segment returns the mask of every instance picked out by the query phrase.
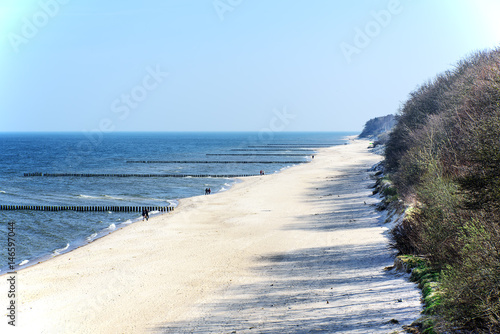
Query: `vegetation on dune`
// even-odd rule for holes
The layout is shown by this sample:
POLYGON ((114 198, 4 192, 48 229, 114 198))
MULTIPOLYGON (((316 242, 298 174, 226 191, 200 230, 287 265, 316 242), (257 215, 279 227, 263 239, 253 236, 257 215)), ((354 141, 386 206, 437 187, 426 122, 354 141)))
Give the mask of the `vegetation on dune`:
POLYGON ((453 70, 444 73, 412 92, 397 116, 397 123, 390 135, 385 150, 385 169, 395 189, 387 190, 389 196, 396 195, 412 209, 392 232, 394 245, 400 253, 422 256, 428 261, 427 275, 432 278, 428 283, 432 312, 445 320, 444 325, 448 329, 471 330, 475 333, 500 332, 500 49, 479 52, 459 62, 453 70), (432 293, 435 289, 430 282, 439 282, 439 295, 432 293))

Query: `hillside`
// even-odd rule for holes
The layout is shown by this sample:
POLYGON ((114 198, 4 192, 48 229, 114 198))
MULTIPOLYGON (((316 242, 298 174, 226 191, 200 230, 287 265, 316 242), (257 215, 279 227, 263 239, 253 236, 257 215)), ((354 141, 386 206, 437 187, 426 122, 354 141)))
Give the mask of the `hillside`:
POLYGON ((459 329, 477 333, 500 333, 500 49, 490 51, 478 52, 458 62, 454 69, 441 74, 412 92, 400 110, 397 123, 389 137, 385 153, 385 164, 388 177, 393 183, 399 200, 408 207, 405 217, 393 231, 394 244, 401 254, 416 255, 424 259, 433 278, 433 305, 428 314, 436 316, 434 331, 455 331, 459 329))
POLYGON ((396 116, 391 114, 386 116, 378 117, 369 120, 366 123, 363 130, 359 136, 361 138, 368 138, 372 139, 382 134, 387 133, 393 128, 396 123, 396 116))

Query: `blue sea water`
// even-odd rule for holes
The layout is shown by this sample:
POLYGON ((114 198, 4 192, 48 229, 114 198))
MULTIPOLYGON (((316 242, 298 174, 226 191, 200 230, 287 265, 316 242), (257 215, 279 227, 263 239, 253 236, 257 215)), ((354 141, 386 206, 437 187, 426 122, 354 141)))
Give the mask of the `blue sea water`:
MULTIPOLYGON (((213 192, 228 190, 236 180, 231 178, 98 177, 25 177, 24 173, 40 172, 44 173, 143 174, 259 174, 260 169, 272 174, 294 164, 289 161, 307 162, 315 151, 310 146, 328 144, 344 144, 343 138, 354 133, 294 133, 286 132, 264 136, 260 133, 33 133, 16 133, 0 134, 0 205, 65 205, 84 206, 89 205, 112 206, 158 206, 177 205, 177 199, 205 194, 203 189, 210 187, 213 192), (271 161, 279 163, 202 163, 128 163, 128 161, 169 161, 271 161), (293 157, 286 154, 299 154, 293 157)), ((10 211, 0 211, 0 248, 4 250, 0 260, 0 275, 6 271, 8 262, 7 247, 8 223, 15 223, 16 263, 18 269, 38 262, 92 241, 99 237, 139 219, 140 214, 136 212, 10 211)))

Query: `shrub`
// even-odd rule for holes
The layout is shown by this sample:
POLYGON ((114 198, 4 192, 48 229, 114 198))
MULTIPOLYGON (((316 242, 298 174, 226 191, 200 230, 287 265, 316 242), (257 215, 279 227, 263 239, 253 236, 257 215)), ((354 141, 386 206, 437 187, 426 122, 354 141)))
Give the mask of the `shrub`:
MULTIPOLYGON (((385 151, 385 167, 393 176, 395 191, 389 188, 384 191, 388 199, 395 194, 414 208, 392 231, 393 245, 402 254, 426 255, 435 276, 442 270, 442 287, 440 295, 432 295, 433 285, 423 286, 424 292, 433 303, 432 312, 437 311, 453 324, 477 331, 500 332, 500 49, 487 52, 479 52, 459 62, 454 70, 440 75, 411 93, 397 115, 398 122, 389 136, 385 151)), ((429 284, 434 281, 429 277, 429 284)))
POLYGON ((459 230, 462 246, 458 255, 460 259, 447 267, 443 272, 443 279, 442 288, 444 292, 441 312, 456 325, 471 328, 483 329, 487 332, 500 332, 500 235, 498 229, 492 229, 487 223, 477 220, 472 220, 459 230))

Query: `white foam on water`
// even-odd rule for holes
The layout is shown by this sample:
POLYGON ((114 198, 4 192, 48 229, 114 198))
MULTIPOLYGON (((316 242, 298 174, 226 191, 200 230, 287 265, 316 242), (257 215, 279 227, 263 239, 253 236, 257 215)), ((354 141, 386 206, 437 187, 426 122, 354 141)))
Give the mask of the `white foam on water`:
POLYGON ((155 198, 146 198, 147 200, 156 201, 165 201, 165 199, 155 198))
POLYGON ((108 195, 101 195, 102 198, 117 200, 123 200, 123 198, 110 196, 108 195))
POLYGON ((20 265, 18 266, 22 266, 28 263, 30 261, 28 260, 24 260, 18 264, 20 265))
POLYGON ((116 229, 116 225, 113 223, 110 225, 109 225, 107 229, 111 231, 116 229))
POLYGON ((94 233, 92 234, 85 239, 90 242, 91 241, 97 236, 97 233, 94 233))
POLYGON ((168 203, 174 207, 177 207, 179 205, 179 201, 177 200, 167 200, 168 203))
POLYGON ((84 198, 93 198, 95 199, 99 197, 96 197, 88 195, 80 194, 75 197, 84 198))
POLYGON ((75 197, 87 199, 106 199, 119 200, 123 200, 123 198, 119 197, 114 197, 109 195, 103 194, 98 196, 94 196, 82 194, 80 194, 75 197))
POLYGON ((70 244, 68 242, 67 244, 64 248, 58 249, 57 249, 53 252, 53 256, 60 255, 61 253, 62 252, 63 252, 68 249, 70 244))

